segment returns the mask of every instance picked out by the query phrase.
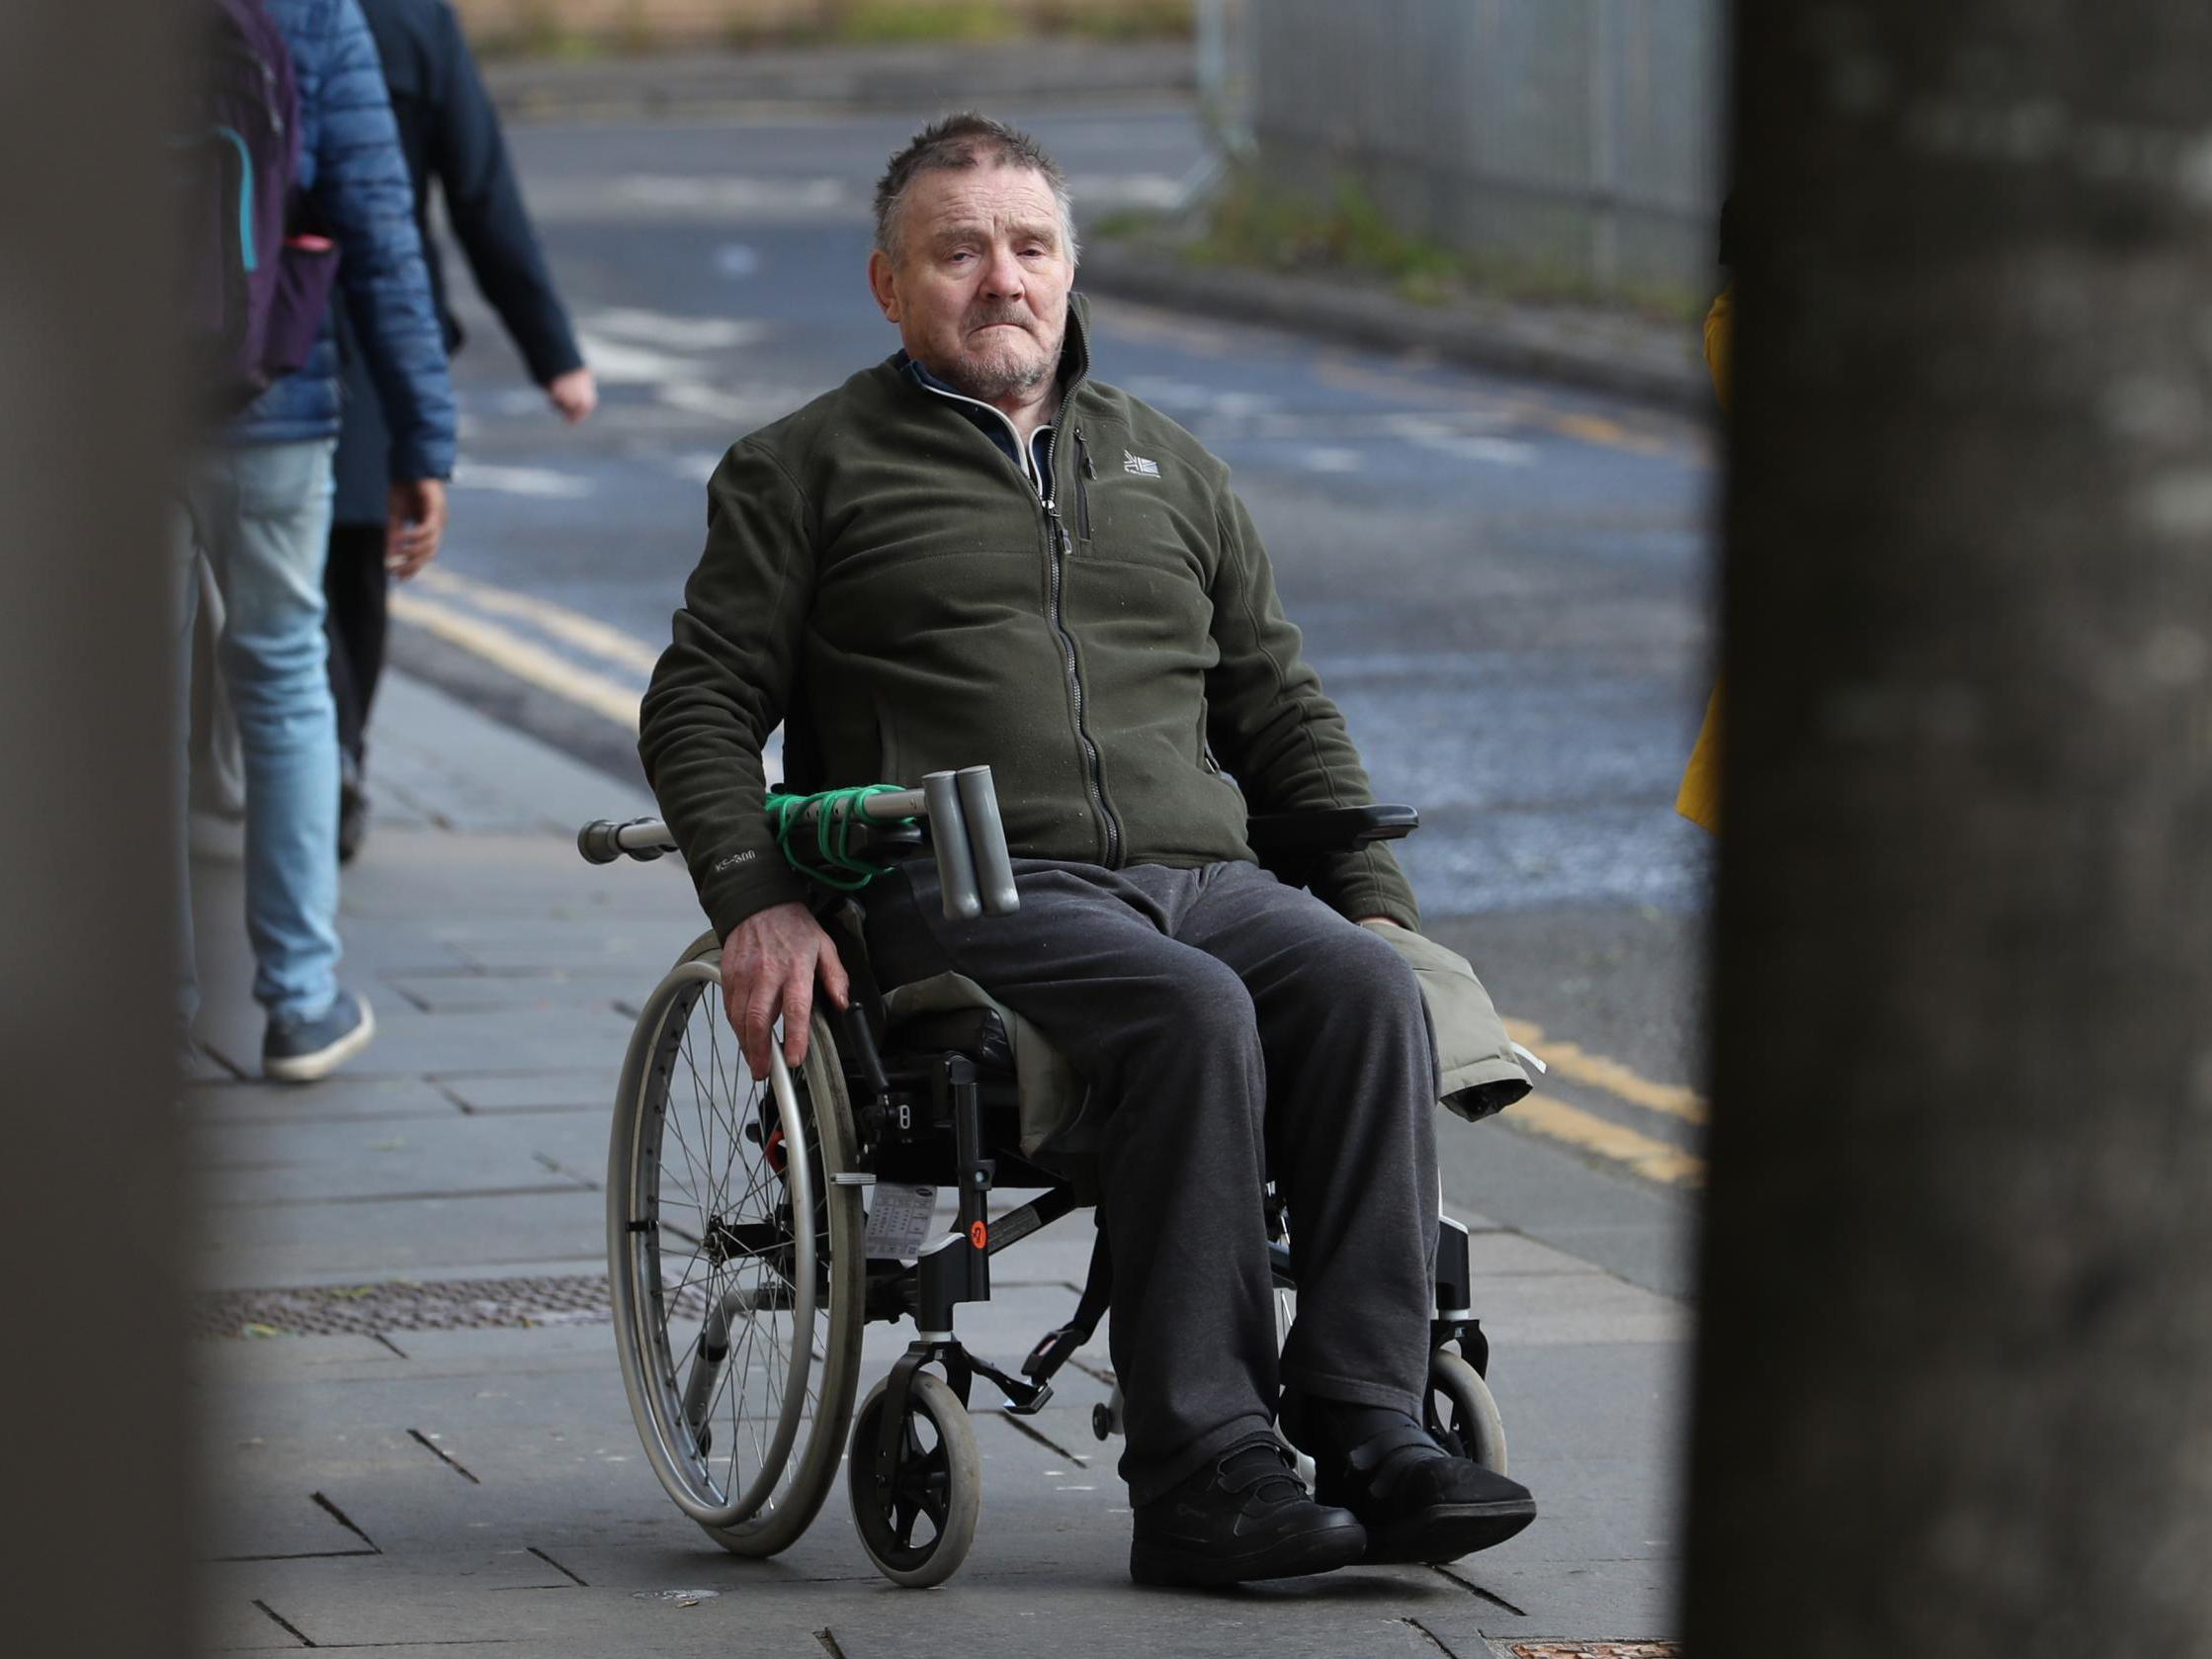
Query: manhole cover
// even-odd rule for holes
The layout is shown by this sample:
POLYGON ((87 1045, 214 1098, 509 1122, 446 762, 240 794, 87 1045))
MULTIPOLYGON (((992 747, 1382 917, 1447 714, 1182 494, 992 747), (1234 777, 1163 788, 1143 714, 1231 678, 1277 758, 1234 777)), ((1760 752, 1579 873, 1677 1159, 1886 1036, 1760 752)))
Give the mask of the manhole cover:
POLYGON ((1680 1645, 1670 1641, 1643 1642, 1546 1642, 1517 1644, 1509 1650, 1514 1659, 1681 1659, 1680 1645))
MULTIPOLYGON (((448 1280, 200 1293, 191 1299, 193 1333, 202 1339, 300 1335, 374 1335, 383 1332, 534 1327, 610 1322, 612 1308, 605 1274, 577 1274, 475 1280, 448 1280)), ((702 1305, 684 1310, 696 1316, 705 1310, 697 1290, 686 1294, 702 1305)))

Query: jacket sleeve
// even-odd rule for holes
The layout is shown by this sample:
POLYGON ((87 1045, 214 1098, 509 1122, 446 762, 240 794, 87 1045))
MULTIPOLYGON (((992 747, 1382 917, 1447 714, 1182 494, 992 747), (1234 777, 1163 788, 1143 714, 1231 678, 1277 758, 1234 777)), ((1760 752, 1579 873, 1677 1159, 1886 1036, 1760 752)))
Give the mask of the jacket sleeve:
POLYGON ((639 751, 649 783, 691 871, 703 907, 719 936, 772 905, 805 898, 805 886, 779 853, 766 820, 763 744, 783 718, 814 587, 811 512, 802 492, 768 451, 747 440, 730 449, 709 483, 708 542, 673 620, 673 639, 656 665, 640 711, 639 751))
POLYGON ((535 381, 542 386, 582 365, 583 360, 547 266, 512 169, 495 111, 452 6, 440 3, 436 9, 440 37, 436 51, 448 78, 429 138, 429 171, 438 180, 451 223, 478 285, 517 345, 535 381))
POLYGON ((414 218, 411 187, 373 38, 356 0, 337 0, 331 49, 322 81, 313 203, 340 247, 339 271, 347 305, 391 433, 390 474, 393 479, 447 478, 453 470, 457 418, 446 357, 414 218))
MULTIPOLYGON (((1282 611, 1266 554, 1243 503, 1226 488, 1218 511, 1221 557, 1210 596, 1219 661, 1206 677, 1209 742, 1244 791, 1253 813, 1274 813, 1372 804, 1372 786, 1338 709, 1323 692, 1319 676, 1301 655, 1302 636, 1282 611)), ((1330 855, 1312 883, 1316 895, 1349 917, 1386 917, 1410 928, 1419 924, 1413 893, 1391 853, 1380 845, 1330 855)))

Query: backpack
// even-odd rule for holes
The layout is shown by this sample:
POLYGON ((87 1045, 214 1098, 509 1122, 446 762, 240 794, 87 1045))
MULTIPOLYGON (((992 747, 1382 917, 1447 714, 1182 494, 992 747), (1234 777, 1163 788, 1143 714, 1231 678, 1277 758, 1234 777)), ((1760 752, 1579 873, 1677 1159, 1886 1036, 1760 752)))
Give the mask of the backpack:
POLYGON ((203 0, 207 30, 201 70, 185 107, 184 130, 172 135, 183 255, 181 307, 188 368, 202 403, 218 419, 235 414, 274 383, 305 364, 327 308, 338 256, 334 244, 304 227, 304 201, 298 187, 299 133, 298 91, 290 51, 260 0, 203 0))

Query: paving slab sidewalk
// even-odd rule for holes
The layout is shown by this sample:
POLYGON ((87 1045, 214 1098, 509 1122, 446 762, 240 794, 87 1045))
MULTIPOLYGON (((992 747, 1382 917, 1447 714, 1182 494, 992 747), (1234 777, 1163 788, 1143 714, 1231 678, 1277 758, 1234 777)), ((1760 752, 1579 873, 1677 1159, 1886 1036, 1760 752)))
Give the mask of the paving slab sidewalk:
MULTIPOLYGON (((931 1593, 899 1592, 875 1577, 853 1533, 841 1489, 801 1542, 772 1562, 729 1558, 687 1523, 654 1483, 630 1423, 602 1305, 602 1137, 631 1009, 700 925, 683 874, 671 865, 586 867, 569 838, 581 820, 650 810, 632 790, 407 678, 393 680, 379 713, 376 825, 345 885, 346 975, 376 1002, 382 1036, 341 1078, 300 1090, 253 1080, 260 1023, 247 998, 235 850, 221 830, 202 830, 195 870, 210 1058, 183 1096, 191 1169, 202 1194, 201 1311, 212 1330, 319 1330, 320 1335, 212 1336, 195 1346, 195 1382, 207 1490, 204 1645, 234 1653, 334 1646, 512 1655, 1506 1655, 1531 1642, 1669 1636, 1684 1308, 1473 1214, 1476 1283, 1518 1473, 1538 1491, 1544 1518, 1516 1541, 1443 1571, 1393 1567, 1215 1594, 1141 1591, 1126 1580, 1127 1499, 1088 1422, 1108 1370, 1102 1335, 1045 1413, 1028 1423, 980 1415, 985 1496, 975 1551, 959 1578, 931 1593), (509 1304, 540 1307, 541 1326, 429 1330, 455 1316, 500 1317, 509 1304)), ((994 1301, 963 1312, 963 1337, 1004 1366, 1065 1316, 1088 1255, 1087 1229, 1076 1216, 1003 1257, 994 1301)), ((874 1326, 863 1386, 899 1351, 904 1333, 874 1326)))

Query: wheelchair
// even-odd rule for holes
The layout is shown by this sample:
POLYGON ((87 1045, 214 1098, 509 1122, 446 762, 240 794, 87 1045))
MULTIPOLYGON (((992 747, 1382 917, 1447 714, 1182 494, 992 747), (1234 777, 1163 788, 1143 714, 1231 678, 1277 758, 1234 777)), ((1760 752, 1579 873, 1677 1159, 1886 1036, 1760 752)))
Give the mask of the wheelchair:
MULTIPOLYGON (((980 1464, 968 1405, 981 1377, 1018 1418, 1044 1408, 1058 1373, 1097 1331, 1112 1285, 1102 1213, 1087 1281, 1067 1322, 1042 1336, 1013 1375, 961 1346, 955 1309, 989 1299, 993 1257, 1098 1196, 1082 1159, 1023 1154, 1014 1046, 1000 1017, 986 1008, 893 1018, 870 971, 852 880, 806 867, 813 912, 835 941, 852 983, 851 1007, 840 1012, 817 997, 806 1061, 795 1071, 775 1052, 769 1078, 750 1077, 721 1008, 718 939, 711 930, 693 941, 641 1005, 623 1069, 610 1139, 607 1221, 611 1296, 624 1385, 647 1460, 674 1504, 725 1550, 763 1558, 791 1546, 817 1516, 844 1461, 853 1517, 866 1554, 887 1580, 917 1589, 945 1582, 968 1556, 980 1508, 980 1464), (953 1189, 957 1224, 933 1239, 870 1230, 872 1191, 953 1189), (914 1339, 887 1374, 860 1399, 863 1328, 876 1321, 914 1323, 914 1339), (1002 1184, 1042 1195, 993 1217, 990 1194, 1002 1184)), ((934 856, 950 911, 967 917, 1019 905, 986 767, 834 806, 844 869, 934 856)), ((1425 1423, 1446 1448, 1505 1473, 1505 1430, 1486 1381, 1489 1348, 1472 1310, 1467 1229, 1441 1217, 1425 1423)), ((1410 807, 1375 806, 1251 819, 1249 837, 1263 864, 1296 883, 1327 852, 1406 835, 1419 821, 1410 807)), ((577 843, 591 863, 654 859, 676 847, 664 824, 651 820, 586 825, 577 843)), ((1283 1330, 1297 1285, 1287 1217, 1270 1187, 1266 1224, 1283 1330)), ((1101 1441, 1120 1430, 1119 1388, 1091 1417, 1101 1441)))

